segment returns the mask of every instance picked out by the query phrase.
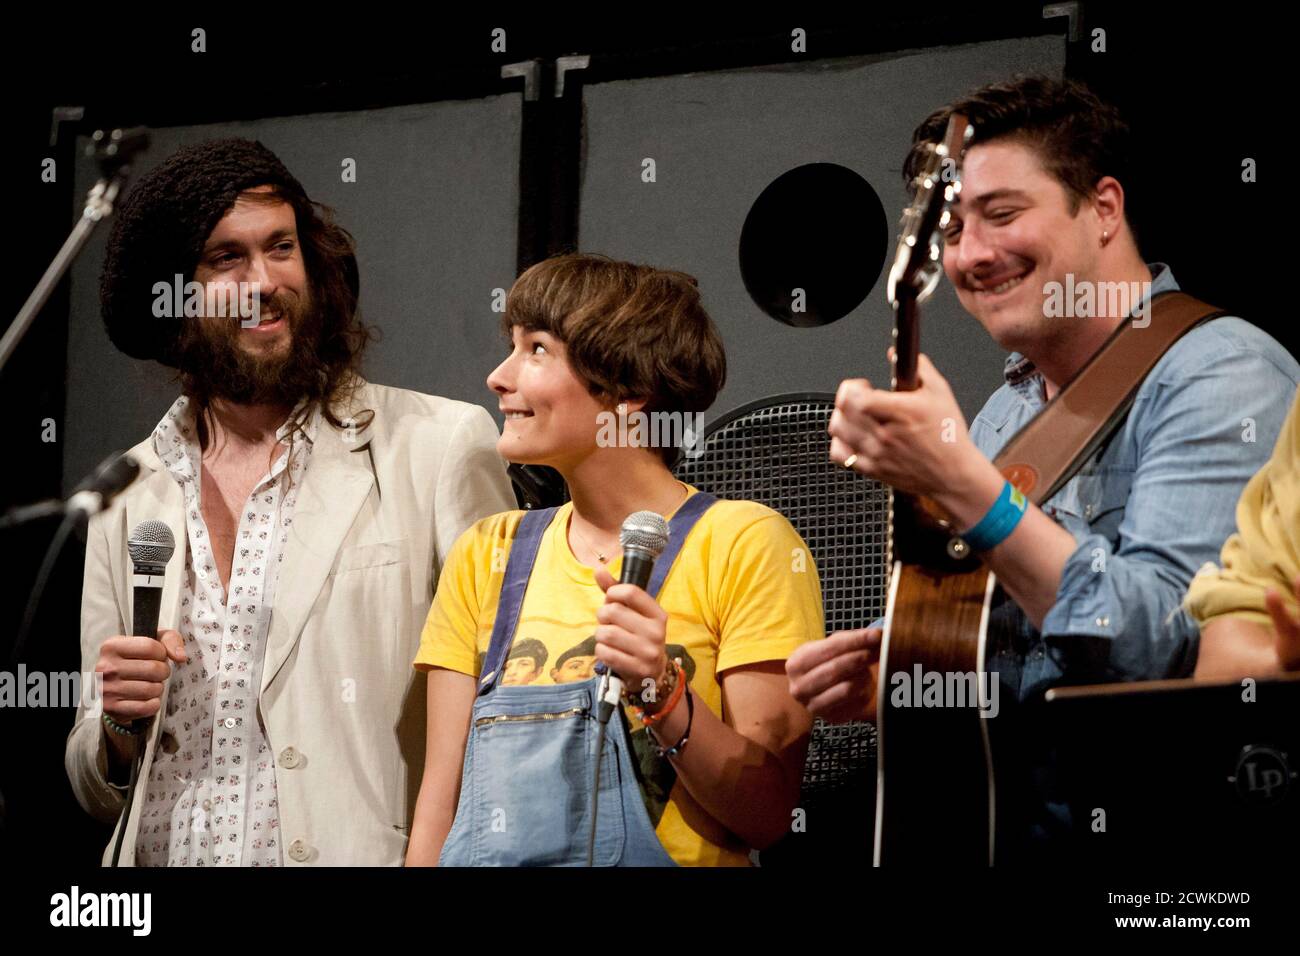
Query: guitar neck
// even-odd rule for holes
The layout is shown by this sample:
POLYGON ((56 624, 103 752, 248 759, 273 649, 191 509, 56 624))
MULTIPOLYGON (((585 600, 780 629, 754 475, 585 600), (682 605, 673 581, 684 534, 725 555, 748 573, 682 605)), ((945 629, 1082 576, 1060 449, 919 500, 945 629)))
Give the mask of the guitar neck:
MULTIPOLYGON (((944 527, 944 513, 928 498, 914 496, 894 489, 890 509, 893 555, 906 563, 922 565, 948 573, 962 572, 973 567, 976 558, 968 551, 954 553, 949 549, 954 536, 951 529, 944 527)), ((912 391, 919 387, 918 368, 920 307, 914 294, 901 294, 898 299, 896 316, 893 373, 893 391, 912 391)))
POLYGON ((919 386, 918 366, 920 313, 915 294, 901 291, 897 303, 894 341, 893 380, 892 386, 894 391, 913 391, 919 386))

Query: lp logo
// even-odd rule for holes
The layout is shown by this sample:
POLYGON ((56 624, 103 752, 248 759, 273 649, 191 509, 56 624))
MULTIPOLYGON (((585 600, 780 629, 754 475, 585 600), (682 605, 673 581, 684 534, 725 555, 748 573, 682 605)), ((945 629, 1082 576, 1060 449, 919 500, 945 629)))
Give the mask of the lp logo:
POLYGON ((1297 774, 1290 770, 1285 753, 1266 746, 1245 746, 1238 759, 1235 774, 1227 779, 1235 785, 1239 796, 1247 803, 1258 805, 1278 805, 1284 800, 1289 789, 1291 779, 1297 774))

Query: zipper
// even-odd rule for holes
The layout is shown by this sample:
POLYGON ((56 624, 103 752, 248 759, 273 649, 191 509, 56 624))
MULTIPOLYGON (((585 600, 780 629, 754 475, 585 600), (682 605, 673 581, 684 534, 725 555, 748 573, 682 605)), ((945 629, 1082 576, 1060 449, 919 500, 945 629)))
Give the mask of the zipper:
POLYGON ((475 728, 497 723, 565 719, 581 716, 587 713, 587 707, 574 707, 564 711, 537 714, 515 715, 497 715, 477 718, 474 724, 475 728))

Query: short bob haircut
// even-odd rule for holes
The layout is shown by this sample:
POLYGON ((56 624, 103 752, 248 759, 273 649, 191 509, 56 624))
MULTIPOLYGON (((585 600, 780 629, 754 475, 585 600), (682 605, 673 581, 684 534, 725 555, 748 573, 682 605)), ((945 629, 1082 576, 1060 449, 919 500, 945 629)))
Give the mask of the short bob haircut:
MULTIPOLYGON (((701 301, 697 280, 686 273, 638 265, 592 254, 570 254, 551 257, 530 267, 516 280, 507 298, 502 330, 510 337, 515 327, 548 333, 565 344, 570 367, 595 398, 611 401, 645 400, 644 412, 690 413, 707 411, 726 381, 726 359, 721 337, 701 301)), ((670 468, 679 456, 676 447, 656 449, 670 468)))

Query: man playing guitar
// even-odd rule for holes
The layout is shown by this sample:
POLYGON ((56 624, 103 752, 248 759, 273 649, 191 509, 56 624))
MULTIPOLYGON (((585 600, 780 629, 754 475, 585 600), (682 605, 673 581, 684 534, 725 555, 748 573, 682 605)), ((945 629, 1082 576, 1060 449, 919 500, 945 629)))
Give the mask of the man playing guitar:
MULTIPOLYGON (((1214 559, 1233 528, 1234 505, 1248 479, 1268 458, 1300 378, 1300 366, 1276 340, 1237 317, 1206 321, 1179 338, 1144 379, 1126 418, 1065 485, 1039 507, 1011 491, 991 460, 1018 429, 1041 411, 1125 321, 1140 326, 1149 297, 1178 287, 1168 266, 1144 261, 1125 212, 1127 128, 1117 113, 1078 83, 1031 77, 986 87, 931 115, 918 129, 905 171, 911 180, 923 150, 941 138, 950 113, 965 114, 975 132, 961 165, 961 185, 943 230, 943 269, 964 307, 1008 353, 1004 382, 968 427, 945 379, 923 354, 918 359, 919 386, 913 391, 889 391, 860 378, 841 383, 830 425, 832 459, 909 494, 926 496, 942 510, 1006 592, 989 610, 986 669, 999 682, 1004 713, 996 729, 995 752, 1004 747, 1021 762, 1018 771, 998 778, 998 860, 1026 859, 1069 825, 1063 802, 1053 797, 1047 741, 1032 709, 1051 685, 1188 676, 1196 662, 1198 632, 1179 602, 1197 568, 1214 559), (1141 290, 1126 302, 1112 290, 1141 290)), ((871 626, 803 646, 786 663, 792 694, 815 715, 831 721, 876 718, 881 628, 871 626)))

